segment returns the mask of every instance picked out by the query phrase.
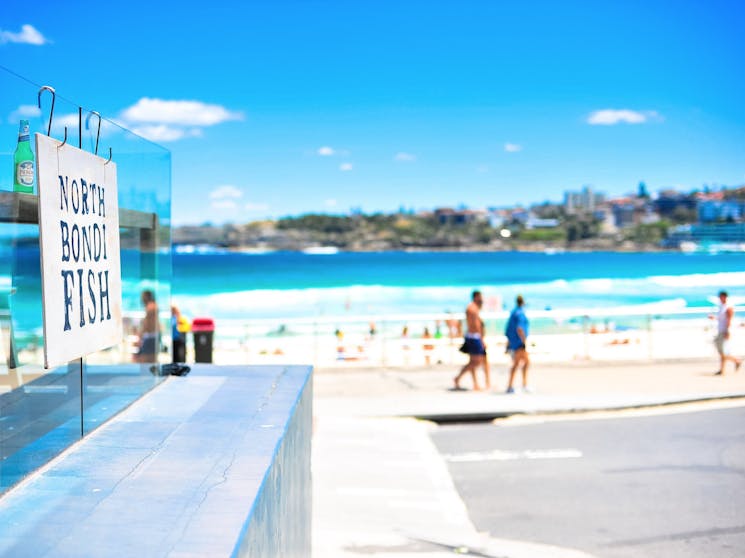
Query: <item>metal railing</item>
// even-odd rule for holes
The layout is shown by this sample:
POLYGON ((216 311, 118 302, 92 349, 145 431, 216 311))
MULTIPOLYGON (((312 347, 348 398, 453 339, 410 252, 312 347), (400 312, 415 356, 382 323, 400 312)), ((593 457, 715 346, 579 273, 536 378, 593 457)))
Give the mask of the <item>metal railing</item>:
MULTIPOLYGON (((464 362, 465 356, 458 351, 462 343, 462 316, 451 314, 333 316, 282 319, 216 320, 215 361, 219 363, 310 363, 318 367, 421 367, 439 363, 453 365, 464 362)), ((530 324, 529 349, 533 360, 542 362, 603 361, 645 361, 661 359, 690 359, 716 356, 713 340, 716 333, 716 322, 711 319, 713 308, 646 308, 632 307, 528 311, 530 324)), ((505 359, 505 338, 503 334, 508 312, 482 313, 486 332, 485 341, 491 360, 505 359)), ((737 308, 730 343, 734 351, 745 353, 745 308, 737 308)))

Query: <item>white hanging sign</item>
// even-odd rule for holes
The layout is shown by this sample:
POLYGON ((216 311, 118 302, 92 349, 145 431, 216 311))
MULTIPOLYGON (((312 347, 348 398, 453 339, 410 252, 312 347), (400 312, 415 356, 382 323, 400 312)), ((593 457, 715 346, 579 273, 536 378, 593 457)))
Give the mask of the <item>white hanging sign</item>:
POLYGON ((45 368, 56 366, 120 343, 122 339, 121 275, 116 164, 67 144, 36 133, 37 180, 39 197, 39 226, 41 261, 45 368))

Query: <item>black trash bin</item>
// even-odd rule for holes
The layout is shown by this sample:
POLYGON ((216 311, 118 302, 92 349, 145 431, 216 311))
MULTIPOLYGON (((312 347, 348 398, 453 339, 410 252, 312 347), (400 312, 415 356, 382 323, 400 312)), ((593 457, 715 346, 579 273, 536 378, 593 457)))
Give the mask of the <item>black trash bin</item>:
POLYGON ((186 362, 186 342, 185 335, 187 334, 181 334, 185 337, 179 338, 174 337, 172 341, 172 363, 182 363, 186 362))
POLYGON ((192 330, 194 342, 195 363, 213 363, 213 340, 215 327, 213 319, 203 317, 201 318, 195 318, 192 322, 192 330))

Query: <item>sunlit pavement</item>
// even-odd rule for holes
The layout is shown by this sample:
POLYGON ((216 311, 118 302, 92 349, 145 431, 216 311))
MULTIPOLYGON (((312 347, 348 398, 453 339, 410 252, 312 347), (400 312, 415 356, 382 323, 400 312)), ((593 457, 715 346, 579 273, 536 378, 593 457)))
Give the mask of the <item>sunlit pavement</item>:
POLYGON ((316 423, 313 466, 314 502, 313 548, 315 557, 345 557, 374 556, 390 558, 407 556, 430 557, 458 554, 467 556, 580 558, 590 556, 578 551, 524 542, 493 539, 476 531, 468 516, 466 508, 455 490, 446 465, 427 435, 431 423, 410 419, 320 418, 316 423))
MULTIPOLYGON (((730 372, 722 376, 713 376, 718 364, 716 359, 690 361, 640 362, 617 364, 582 362, 536 366, 530 371, 529 383, 532 393, 522 393, 520 380, 515 383, 517 394, 504 394, 507 383, 507 363, 492 364, 492 390, 476 392, 471 390, 470 377, 461 381, 464 391, 453 391, 453 380, 458 367, 438 366, 409 369, 378 369, 318 370, 314 373, 315 415, 320 416, 409 416, 439 420, 486 419, 525 413, 548 413, 640 407, 730 397, 745 397, 745 372, 730 372)), ((483 386, 483 377, 478 378, 483 386)))
POLYGON ((669 406, 681 402, 745 397, 745 372, 717 377, 711 375, 716 363, 708 361, 592 365, 588 363, 536 367, 530 376, 534 393, 503 394, 507 371, 493 368, 492 384, 500 388, 489 392, 452 391, 453 369, 381 370, 318 371, 315 376, 313 461, 314 505, 314 557, 376 556, 389 558, 408 556, 426 557, 459 555, 506 557, 585 557, 589 554, 572 549, 538 545, 525 541, 494 539, 476 531, 453 484, 443 457, 437 451, 427 435, 433 423, 404 417, 425 417, 445 421, 534 416, 538 414, 574 413, 635 408, 669 406))

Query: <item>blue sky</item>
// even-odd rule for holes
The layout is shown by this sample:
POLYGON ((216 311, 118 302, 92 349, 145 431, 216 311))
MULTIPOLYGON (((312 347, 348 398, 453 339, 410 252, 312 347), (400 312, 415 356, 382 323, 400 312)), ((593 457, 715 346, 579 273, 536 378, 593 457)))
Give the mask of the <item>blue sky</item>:
POLYGON ((613 196, 631 192, 642 179, 652 191, 672 186, 686 190, 708 184, 741 185, 745 178, 745 3, 669 1, 357 1, 143 2, 65 2, 4 0, 0 9, 0 64, 37 82, 53 84, 61 95, 86 105, 167 147, 173 153, 173 223, 238 222, 316 211, 344 213, 353 207, 368 211, 465 205, 473 208, 561 200, 564 192, 588 184, 613 196))

